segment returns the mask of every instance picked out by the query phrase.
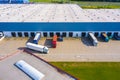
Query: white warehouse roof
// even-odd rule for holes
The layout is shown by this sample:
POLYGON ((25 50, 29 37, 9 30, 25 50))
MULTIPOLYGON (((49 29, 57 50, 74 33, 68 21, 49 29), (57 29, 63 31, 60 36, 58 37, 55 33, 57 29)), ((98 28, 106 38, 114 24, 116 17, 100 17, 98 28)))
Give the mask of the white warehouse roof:
POLYGON ((0 22, 120 22, 120 9, 83 9, 78 6, 79 5, 73 4, 0 4, 0 22))

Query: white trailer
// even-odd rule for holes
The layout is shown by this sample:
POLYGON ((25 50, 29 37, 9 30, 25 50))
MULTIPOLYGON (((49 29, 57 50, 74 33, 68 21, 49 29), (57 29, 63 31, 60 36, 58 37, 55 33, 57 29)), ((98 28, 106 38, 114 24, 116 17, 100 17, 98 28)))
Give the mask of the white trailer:
POLYGON ((88 33, 89 37, 95 47, 96 45, 97 47, 98 41, 94 35, 93 33, 88 33))
POLYGON ((33 43, 38 44, 39 39, 40 41, 41 34, 40 33, 36 33, 36 34, 33 40, 33 43))
POLYGON ((34 80, 41 80, 45 75, 44 74, 40 72, 36 69, 24 61, 23 60, 19 60, 21 61, 16 62, 15 65, 16 66, 24 72, 34 80))
POLYGON ((26 43, 27 48, 31 49, 45 53, 49 53, 49 49, 45 46, 40 45, 28 42, 27 45, 26 43))

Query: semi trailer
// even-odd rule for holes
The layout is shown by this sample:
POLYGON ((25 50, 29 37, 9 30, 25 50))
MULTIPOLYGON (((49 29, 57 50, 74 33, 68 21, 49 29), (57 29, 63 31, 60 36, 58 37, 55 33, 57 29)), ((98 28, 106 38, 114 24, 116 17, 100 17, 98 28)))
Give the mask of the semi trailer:
POLYGON ((26 45, 27 48, 38 51, 44 53, 49 53, 49 49, 45 46, 40 45, 28 42, 26 45))
POLYGON ((17 62, 16 61, 15 66, 16 66, 30 77, 34 80, 41 80, 45 75, 44 74, 40 72, 36 69, 24 61, 22 60, 21 60, 17 62))
POLYGON ((36 34, 33 40, 33 43, 38 44, 39 41, 41 37, 41 34, 40 33, 36 33, 36 34))
POLYGON ((53 48, 56 48, 57 44, 57 35, 54 35, 53 37, 52 44, 53 48))
POLYGON ((101 35, 102 39, 106 42, 109 42, 109 38, 106 33, 101 33, 101 35))
POLYGON ((88 36, 92 42, 92 43, 95 47, 96 45, 97 47, 98 41, 94 35, 93 33, 88 33, 88 36))

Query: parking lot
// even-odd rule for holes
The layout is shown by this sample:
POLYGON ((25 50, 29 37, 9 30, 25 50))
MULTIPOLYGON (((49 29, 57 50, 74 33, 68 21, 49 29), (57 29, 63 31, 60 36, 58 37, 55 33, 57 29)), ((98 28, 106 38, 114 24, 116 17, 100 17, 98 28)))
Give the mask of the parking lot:
MULTIPOLYGON (((35 53, 35 55, 39 56, 44 59, 48 61, 120 61, 120 52, 119 54, 120 50, 119 48, 120 46, 120 41, 115 40, 111 40, 108 42, 104 42, 100 40, 99 41, 98 45, 97 47, 93 46, 92 45, 88 38, 64 38, 64 41, 62 42, 57 42, 57 48, 49 48, 49 52, 48 54, 40 53, 35 51, 29 50, 33 53, 35 53)), ((7 55, 13 54, 17 51, 25 48, 25 44, 27 41, 31 41, 31 39, 25 38, 5 38, 4 40, 0 42, 0 56, 3 57, 7 55)), ((48 47, 52 46, 50 44, 50 40, 53 38, 41 38, 41 41, 40 39, 39 44, 48 46, 48 47), (49 41, 46 41, 47 40, 49 41)))
POLYGON ((23 60, 36 69, 45 75, 41 80, 75 80, 75 78, 73 78, 69 75, 63 72, 62 71, 55 68, 45 62, 40 59, 37 58, 32 55, 22 52, 21 52, 19 53, 18 53, 12 56, 1 61, 0 60, 0 76, 0 80, 32 80, 31 78, 19 69, 14 65, 17 61, 22 60, 23 60), (3 73, 5 74, 1 74, 1 73, 3 73))

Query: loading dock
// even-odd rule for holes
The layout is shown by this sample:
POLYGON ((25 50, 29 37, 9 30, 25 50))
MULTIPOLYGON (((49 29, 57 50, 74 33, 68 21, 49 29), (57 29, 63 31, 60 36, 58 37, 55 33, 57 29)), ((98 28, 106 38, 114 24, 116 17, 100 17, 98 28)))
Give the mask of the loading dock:
POLYGON ((15 32, 11 32, 12 37, 16 37, 16 33, 15 32))
POLYGON ((108 32, 107 35, 110 36, 113 34, 110 32, 108 32))
MULTIPOLYGON (((75 31, 71 32, 66 32, 68 31, 64 32, 48 32, 50 31, 46 32, 45 32, 39 31, 40 32, 41 32, 41 37, 52 37, 56 34, 59 38, 60 36, 65 37, 87 37, 89 32, 80 32, 82 31, 78 32, 73 32, 75 31)), ((35 37, 35 35, 38 31, 33 32, 31 32, 27 31, 29 32, 25 31, 21 32, 23 31, 19 32, 3 32, 3 34, 7 37, 35 37)), ((112 37, 111 38, 115 35, 113 34, 117 34, 120 32, 111 32, 113 31, 109 32, 93 32, 91 31, 94 35, 96 37, 101 37, 101 35, 102 33, 106 33, 108 37, 112 37)))
POLYGON ((22 37, 22 32, 18 32, 18 36, 21 37, 22 37))
POLYGON ((52 32, 50 32, 50 37, 53 37, 54 35, 54 33, 52 32))
POLYGON ((57 37, 60 37, 60 32, 56 32, 57 37))
POLYGON ((111 32, 107 32, 107 36, 111 39, 113 36, 111 32))
POLYGON ((47 32, 43 32, 43 36, 46 37, 48 36, 47 32))
POLYGON ((62 37, 66 37, 66 32, 63 32, 62 35, 62 37))
POLYGON ((24 36, 27 37, 29 37, 28 32, 24 32, 24 36))
POLYGON ((29 33, 31 34, 31 37, 35 37, 35 33, 33 32, 29 33))
POLYGON ((69 32, 69 37, 73 37, 73 32, 69 32))
POLYGON ((98 37, 99 35, 98 31, 97 33, 96 31, 94 34, 95 37, 98 37))
POLYGON ((86 33, 84 32, 83 31, 81 36, 83 37, 86 37, 86 33))

